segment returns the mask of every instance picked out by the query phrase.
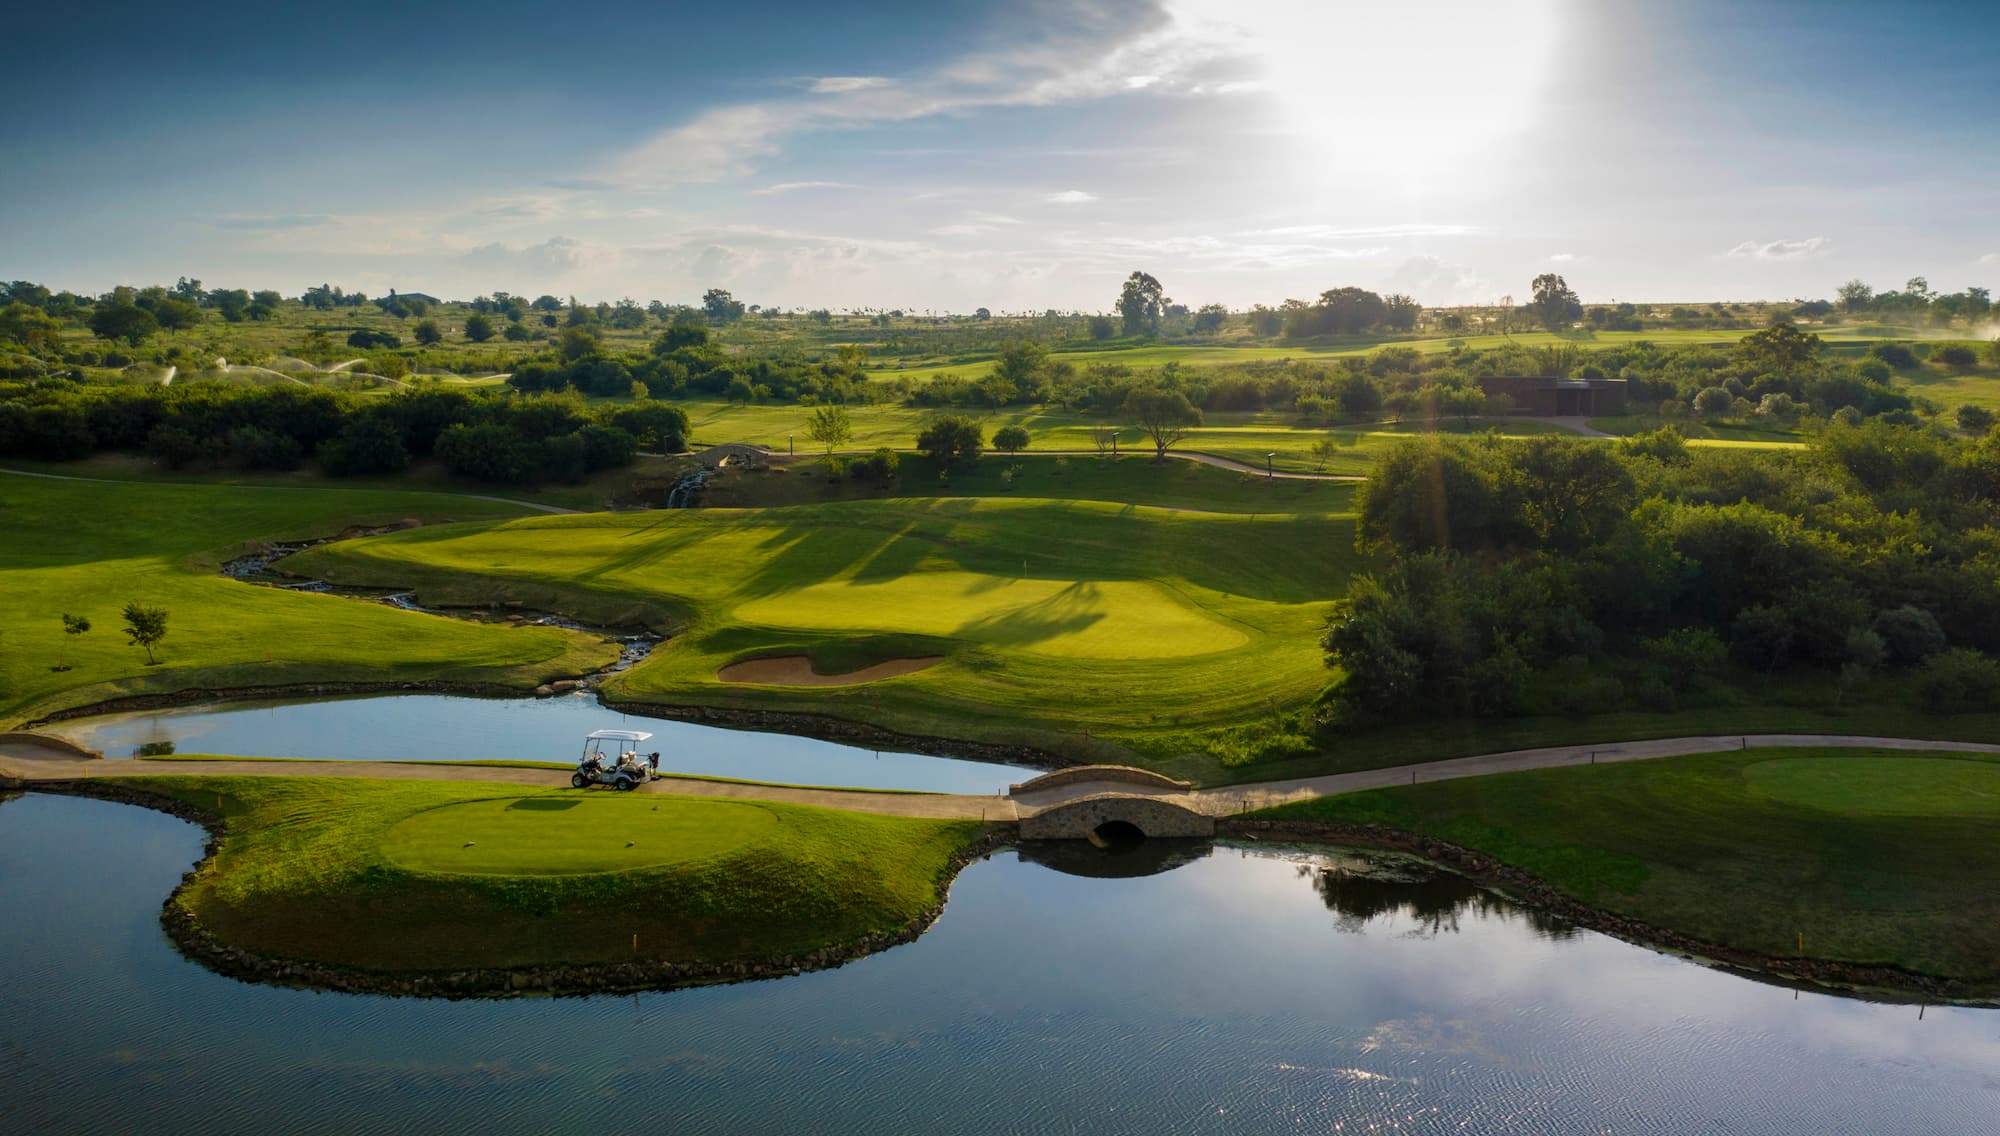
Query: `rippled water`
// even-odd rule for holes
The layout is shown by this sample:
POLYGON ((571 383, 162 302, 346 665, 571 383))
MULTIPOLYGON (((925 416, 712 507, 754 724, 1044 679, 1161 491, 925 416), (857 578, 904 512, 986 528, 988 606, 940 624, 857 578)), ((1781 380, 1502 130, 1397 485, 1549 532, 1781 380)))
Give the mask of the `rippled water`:
POLYGON ((1084 878, 1003 853, 963 873, 943 920, 920 941, 827 973, 728 987, 623 997, 452 1003, 321 994, 237 984, 178 958, 157 928, 157 904, 200 849, 197 829, 165 816, 99 802, 30 795, 0 810, 0 1132, 458 1132, 1569 1133, 1990 1133, 2000 1112, 2000 1013, 1882 1006, 1763 985, 1539 920, 1448 879, 1404 885, 1323 872, 1336 858, 1225 849, 1144 878, 1084 878))
POLYGON ((379 696, 299 702, 243 704, 137 713, 63 723, 54 731, 114 757, 129 757, 137 746, 169 742, 181 753, 372 760, 495 760, 575 761, 587 732, 605 728, 647 730, 655 735, 645 748, 662 752, 661 770, 789 783, 992 794, 1042 771, 1024 767, 879 751, 784 734, 741 731, 621 714, 603 707, 591 696, 581 694, 551 699, 486 699, 430 695, 379 696))

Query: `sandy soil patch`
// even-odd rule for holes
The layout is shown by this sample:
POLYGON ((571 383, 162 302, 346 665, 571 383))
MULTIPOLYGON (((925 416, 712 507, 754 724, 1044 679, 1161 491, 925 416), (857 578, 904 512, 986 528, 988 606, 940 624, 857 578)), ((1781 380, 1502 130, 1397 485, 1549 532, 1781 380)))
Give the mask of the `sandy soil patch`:
POLYGON ((748 660, 724 666, 716 674, 721 682, 805 686, 839 686, 865 683, 921 671, 941 661, 941 656, 889 660, 857 670, 838 674, 822 674, 814 670, 810 659, 804 656, 784 656, 748 660))

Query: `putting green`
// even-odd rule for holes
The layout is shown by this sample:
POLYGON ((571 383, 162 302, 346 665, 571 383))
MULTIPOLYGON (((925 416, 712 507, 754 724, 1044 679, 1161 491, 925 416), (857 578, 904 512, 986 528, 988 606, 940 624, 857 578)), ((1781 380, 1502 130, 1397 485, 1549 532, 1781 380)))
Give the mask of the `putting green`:
POLYGON ((737 606, 735 615, 740 621, 772 627, 834 631, 893 630, 962 639, 1052 656, 1124 659, 1186 657, 1233 649, 1249 642, 1242 632, 1181 603, 1164 588, 1144 581, 1076 581, 1010 578, 970 571, 919 572, 883 582, 834 581, 814 584, 737 606))
POLYGON ((748 804, 576 793, 571 795, 506 798, 449 805, 420 812, 392 826, 381 840, 383 855, 400 867, 425 872, 486 875, 567 875, 635 869, 706 859, 769 836, 779 822, 771 811, 748 804))
POLYGON ((1908 757, 1855 757, 1785 758, 1757 763, 1744 768, 1743 775, 1751 789, 1784 803, 1850 815, 1898 816, 2000 816, 2000 764, 1973 760, 1912 756, 1908 757))

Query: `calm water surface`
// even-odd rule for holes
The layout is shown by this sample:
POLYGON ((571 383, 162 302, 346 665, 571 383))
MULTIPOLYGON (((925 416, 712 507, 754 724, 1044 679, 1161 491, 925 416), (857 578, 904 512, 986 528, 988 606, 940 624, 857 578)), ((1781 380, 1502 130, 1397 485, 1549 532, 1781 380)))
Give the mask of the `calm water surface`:
POLYGON ((448 1132, 1575 1133, 1993 1133, 2000 1113, 2000 1013, 1881 1006, 1756 984, 1587 933, 1570 934, 1448 879, 1404 885, 1323 873, 1335 858, 1220 849, 1161 875, 1086 879, 1004 853, 963 873, 943 920, 919 941, 831 972, 740 986, 623 997, 452 1003, 311 993, 237 984, 180 959, 157 928, 158 903, 199 851, 199 830, 164 815, 100 802, 30 795, 0 808, 0 1132, 448 1132))
POLYGON ((430 695, 400 695, 283 703, 243 704, 128 714, 61 724, 54 731, 117 758, 127 757, 141 744, 171 742, 180 753, 371 760, 457 760, 478 759, 575 761, 588 732, 606 728, 642 729, 655 735, 645 748, 662 752, 661 770, 789 783, 972 793, 994 793, 1041 771, 1023 767, 872 750, 784 734, 739 731, 621 714, 603 707, 592 696, 579 694, 560 698, 499 700, 430 695))

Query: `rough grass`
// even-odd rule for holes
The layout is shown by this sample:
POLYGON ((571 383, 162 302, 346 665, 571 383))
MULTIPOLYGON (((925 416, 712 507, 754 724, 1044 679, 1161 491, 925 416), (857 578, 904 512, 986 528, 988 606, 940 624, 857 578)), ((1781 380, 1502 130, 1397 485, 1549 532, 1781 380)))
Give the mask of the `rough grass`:
POLYGON ((1213 776, 1212 733, 1261 722, 1307 701, 1329 681, 1316 634, 1356 564, 1351 514, 1197 514, 1094 502, 988 498, 866 501, 762 510, 707 510, 544 518, 396 534, 314 550, 286 567, 347 582, 414 586, 430 602, 521 596, 554 606, 645 608, 673 615, 686 629, 644 663, 606 683, 608 696, 627 701, 749 707, 857 717, 915 735, 1037 746, 1083 758, 1124 759, 1142 751, 1154 764, 1213 776), (822 672, 846 671, 891 658, 943 655, 945 662, 914 674, 852 687, 787 690, 720 683, 715 671, 741 658, 806 654, 822 672))
POLYGON ((582 673, 616 658, 616 649, 594 637, 547 627, 509 628, 405 612, 383 605, 248 585, 218 575, 220 563, 248 541, 330 535, 351 525, 395 522, 402 518, 494 518, 519 511, 496 503, 416 493, 133 484, 113 485, 0 475, 0 650, 0 724, 116 697, 184 689, 316 682, 449 679, 530 687, 547 678, 582 673), (160 665, 148 666, 143 651, 126 643, 120 612, 129 600, 169 611, 168 635, 155 649, 160 665), (65 636, 59 616, 82 615, 93 624, 87 635, 65 636), (53 671, 59 652, 67 670, 53 671))
POLYGON ((333 778, 178 776, 122 778, 119 782, 224 814, 229 836, 178 900, 223 941, 270 955, 383 971, 657 960, 699 962, 770 959, 901 927, 928 907, 952 856, 978 836, 979 824, 886 817, 777 803, 738 804, 650 794, 613 800, 562 790, 448 781, 381 781, 333 778), (455 853, 479 854, 489 840, 504 843, 477 872, 441 871, 455 853), (619 834, 642 843, 627 851, 619 834))
POLYGON ((1983 755, 1939 756, 1868 750, 1765 750, 1518 773, 1373 791, 1282 806, 1261 816, 1378 824, 1419 832, 1494 854, 1591 904, 1720 944, 1773 956, 1796 955, 1801 933, 1808 957, 1853 963, 1882 964, 2000 989, 2000 758, 1983 755))

